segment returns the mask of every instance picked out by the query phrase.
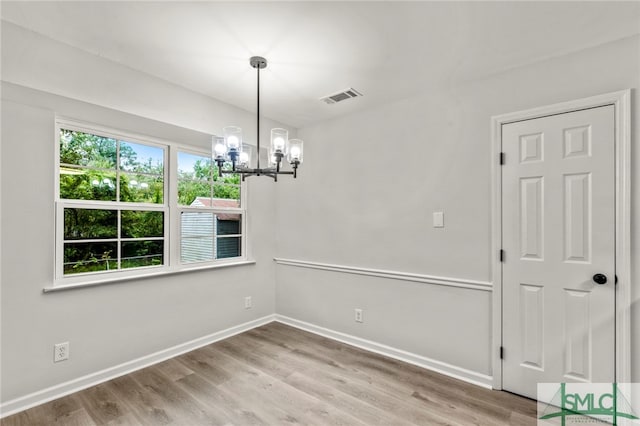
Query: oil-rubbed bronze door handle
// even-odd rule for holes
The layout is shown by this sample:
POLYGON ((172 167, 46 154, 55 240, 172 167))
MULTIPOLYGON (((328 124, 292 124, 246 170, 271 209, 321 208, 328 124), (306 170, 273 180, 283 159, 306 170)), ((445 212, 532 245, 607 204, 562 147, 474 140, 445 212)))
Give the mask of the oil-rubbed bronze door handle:
POLYGON ((595 274, 592 278, 595 283, 601 285, 603 285, 607 283, 607 279, 606 275, 597 273, 599 274, 595 274))

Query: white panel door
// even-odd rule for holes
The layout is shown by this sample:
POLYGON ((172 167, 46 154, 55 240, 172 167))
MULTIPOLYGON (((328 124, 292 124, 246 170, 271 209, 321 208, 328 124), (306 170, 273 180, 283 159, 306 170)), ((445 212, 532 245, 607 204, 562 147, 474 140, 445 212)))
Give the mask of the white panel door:
POLYGON ((615 218, 614 106, 595 108, 506 124, 502 128, 502 149, 505 154, 505 163, 502 168, 503 264, 503 389, 535 399, 538 382, 614 382, 615 358, 615 218), (607 282, 599 284, 603 279, 595 274, 605 275, 607 282))

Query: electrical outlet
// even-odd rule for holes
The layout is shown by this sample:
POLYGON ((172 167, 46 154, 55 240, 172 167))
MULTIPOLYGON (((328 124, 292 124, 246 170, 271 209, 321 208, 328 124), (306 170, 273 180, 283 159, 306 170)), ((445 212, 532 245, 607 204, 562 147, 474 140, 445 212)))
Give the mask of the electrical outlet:
POLYGON ((355 311, 355 321, 361 323, 363 322, 363 310, 361 309, 356 308, 355 311))
POLYGON ((59 343, 54 345, 54 362, 58 362, 66 360, 69 358, 69 342, 62 342, 64 343, 59 343))
POLYGON ((252 297, 250 296, 246 296, 244 300, 244 305, 245 309, 251 309, 252 307, 252 297))

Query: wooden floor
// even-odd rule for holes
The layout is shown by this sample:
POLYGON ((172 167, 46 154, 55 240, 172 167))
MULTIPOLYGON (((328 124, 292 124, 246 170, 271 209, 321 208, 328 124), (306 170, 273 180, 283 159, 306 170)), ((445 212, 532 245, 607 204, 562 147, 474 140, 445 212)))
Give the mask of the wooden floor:
POLYGON ((274 322, 161 363, 8 417, 0 422, 2 426, 25 425, 266 425, 298 424, 336 425, 535 425, 536 405, 533 401, 504 392, 488 390, 281 324, 274 322))

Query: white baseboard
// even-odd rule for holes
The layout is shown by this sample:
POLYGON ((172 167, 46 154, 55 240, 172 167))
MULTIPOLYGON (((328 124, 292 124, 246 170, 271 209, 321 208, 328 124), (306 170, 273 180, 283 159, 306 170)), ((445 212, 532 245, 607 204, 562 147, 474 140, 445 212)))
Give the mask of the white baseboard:
POLYGON ((56 385, 0 404, 0 419, 33 407, 130 373, 218 341, 266 324, 275 321, 338 341, 430 370, 476 385, 491 389, 492 377, 459 367, 354 336, 321 327, 278 314, 273 314, 248 322, 144 356, 134 360, 56 385))
POLYGON ((439 361, 398 349, 382 344, 318 326, 313 324, 276 314, 275 321, 338 341, 372 352, 405 362, 416 366, 430 370, 476 385, 486 388, 492 389, 492 376, 486 375, 439 361))
POLYGON ((251 321, 180 344, 121 364, 26 395, 0 404, 0 419, 7 416, 93 386, 174 357, 229 337, 269 323, 275 321, 275 315, 273 314, 251 321))

